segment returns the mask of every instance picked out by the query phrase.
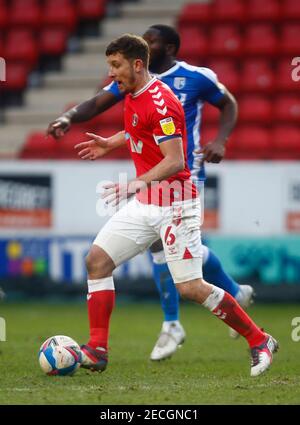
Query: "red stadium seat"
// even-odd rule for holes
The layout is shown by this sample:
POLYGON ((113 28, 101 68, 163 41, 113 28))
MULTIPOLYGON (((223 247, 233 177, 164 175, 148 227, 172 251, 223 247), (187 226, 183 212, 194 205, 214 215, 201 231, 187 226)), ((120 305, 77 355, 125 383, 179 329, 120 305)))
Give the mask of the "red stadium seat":
POLYGON ((244 21, 245 15, 245 8, 244 3, 239 0, 215 0, 212 6, 212 21, 222 23, 229 22, 234 23, 238 22, 240 23, 244 21))
POLYGON ((178 18, 178 24, 180 29, 185 26, 189 27, 194 25, 198 27, 203 24, 206 24, 210 22, 211 12, 211 5, 209 4, 189 3, 184 6, 178 18))
POLYGON ((264 21, 268 22, 277 21, 280 17, 280 5, 278 0, 249 0, 247 7, 247 16, 248 20, 252 22, 257 21, 264 21))
POLYGON ((68 34, 65 29, 53 28, 45 28, 40 32, 39 39, 39 49, 41 54, 46 55, 60 55, 64 53, 67 47, 68 34))
POLYGON ((296 96, 297 95, 283 95, 276 98, 274 105, 274 117, 276 121, 283 121, 287 123, 295 123, 295 124, 300 122, 300 95, 296 96))
POLYGON ((220 110, 216 107, 213 106, 209 104, 205 104, 203 111, 202 121, 206 127, 206 124, 212 124, 212 123, 216 125, 217 121, 218 122, 220 114, 220 110))
POLYGON ((247 27, 246 30, 244 42, 244 53, 249 55, 260 56, 272 56, 277 54, 278 48, 278 40, 274 30, 273 26, 268 24, 252 24, 247 27))
POLYGON ((9 19, 8 11, 6 7, 6 4, 4 0, 0 0, 0 28, 1 30, 5 29, 8 25, 8 17, 9 19))
POLYGON ((299 51, 300 35, 300 24, 287 24, 282 27, 282 32, 280 42, 280 50, 281 54, 290 55, 299 55, 300 49, 299 51))
POLYGON ((27 85, 28 73, 28 68, 25 64, 19 63, 17 64, 8 62, 6 68, 6 75, 5 90, 16 91, 24 90, 25 89, 27 85))
MULTIPOLYGON (((112 126, 118 129, 118 132, 124 128, 124 102, 120 102, 115 105, 105 112, 100 114, 91 120, 90 120, 83 124, 88 132, 91 128, 94 131, 98 131, 102 135, 105 128, 107 127, 111 128, 112 126)), ((108 136, 103 136, 106 137, 108 136)))
MULTIPOLYGON (((283 59, 278 62, 277 66, 276 79, 276 89, 283 92, 300 92, 300 86, 299 81, 294 81, 293 76, 293 72, 295 72, 295 66, 292 65, 292 58, 283 59)), ((298 76, 300 73, 298 70, 298 76)))
POLYGON ((233 25, 221 25, 213 28, 209 41, 209 53, 213 56, 223 56, 224 58, 241 56, 242 48, 242 40, 238 29, 233 25))
POLYGON ((43 12, 43 23, 45 26, 49 26, 63 28, 69 32, 69 33, 73 32, 77 23, 77 14, 73 4, 68 0, 47 0, 43 12))
POLYGON ((269 159, 271 156, 271 141, 270 132, 263 127, 255 126, 245 125, 237 128, 233 133, 232 137, 234 140, 234 144, 235 148, 233 154, 233 158, 238 159, 244 160, 257 159, 269 159))
POLYGON ((204 33, 197 29, 193 28, 184 28, 180 33, 181 38, 181 42, 179 51, 177 56, 181 59, 192 63, 193 64, 198 65, 202 62, 204 57, 206 56, 208 45, 207 39, 204 33))
POLYGON ((238 100, 240 101, 238 102, 239 108, 239 121, 246 123, 258 123, 267 124, 271 121, 272 117, 272 104, 267 97, 263 96, 255 95, 248 95, 238 100))
POLYGON ((19 63, 26 64, 29 70, 31 70, 36 66, 38 59, 38 48, 35 39, 30 31, 22 30, 13 30, 11 29, 7 36, 4 56, 8 61, 13 62, 19 63))
POLYGON ((245 60, 242 65, 241 80, 241 90, 252 93, 254 92, 269 93, 273 92, 274 88, 274 75, 269 61, 261 59, 262 60, 245 60))
POLYGON ((79 19, 83 20, 98 19, 104 17, 106 10, 106 0, 78 0, 77 5, 77 11, 79 19))
POLYGON ((212 60, 208 62, 208 67, 212 69, 217 75, 219 81, 227 87, 231 92, 235 93, 239 91, 240 87, 240 77, 235 64, 233 60, 220 59, 218 60, 212 60))
POLYGON ((300 17, 300 4, 299 0, 284 0, 282 6, 282 19, 286 20, 287 19, 292 20, 299 21, 300 17))
POLYGON ((300 126, 292 125, 283 125, 281 126, 277 126, 271 131, 273 149, 272 150, 272 159, 291 160, 300 160, 300 126))
POLYGON ((60 148, 60 143, 51 137, 46 137, 44 132, 34 132, 29 134, 23 147, 18 156, 23 159, 54 159, 57 157, 57 153, 60 148))
POLYGON ((33 29, 37 29, 40 26, 41 12, 38 0, 14 0, 11 7, 10 12, 10 23, 11 27, 24 27, 33 29))

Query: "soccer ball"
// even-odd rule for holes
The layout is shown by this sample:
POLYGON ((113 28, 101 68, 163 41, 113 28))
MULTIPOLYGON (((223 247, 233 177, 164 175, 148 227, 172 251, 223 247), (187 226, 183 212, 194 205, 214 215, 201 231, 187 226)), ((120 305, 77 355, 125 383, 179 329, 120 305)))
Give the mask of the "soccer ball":
POLYGON ((38 356, 40 365, 43 371, 48 375, 53 375, 66 376, 73 375, 80 366, 81 358, 81 353, 79 345, 70 337, 62 335, 57 335, 49 338, 41 345, 38 356))

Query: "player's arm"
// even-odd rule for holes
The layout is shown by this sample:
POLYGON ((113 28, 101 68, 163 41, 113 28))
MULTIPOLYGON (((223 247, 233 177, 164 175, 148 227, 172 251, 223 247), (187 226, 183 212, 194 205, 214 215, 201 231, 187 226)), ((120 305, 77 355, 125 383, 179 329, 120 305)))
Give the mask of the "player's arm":
POLYGON ((102 197, 107 204, 111 204, 113 206, 117 205, 121 200, 129 197, 144 189, 153 182, 159 182, 168 178, 184 169, 185 163, 181 137, 176 137, 160 143, 160 148, 164 158, 154 167, 146 173, 131 181, 126 184, 118 184, 110 183, 103 186, 104 191, 102 197))
POLYGON ((158 164, 146 173, 140 176, 136 179, 142 181, 147 184, 145 185, 149 185, 154 181, 160 182, 161 181, 167 179, 181 171, 185 168, 185 162, 183 148, 182 138, 178 136, 177 137, 169 139, 160 143, 159 146, 162 153, 164 157, 158 164))
POLYGON ((223 95, 218 101, 212 104, 220 110, 220 116, 219 121, 218 132, 216 138, 204 146, 202 150, 204 157, 207 162, 219 163, 223 158, 225 154, 225 146, 228 139, 231 133, 235 126, 237 120, 238 112, 238 108, 236 100, 232 94, 225 88, 225 86, 218 84, 222 87, 223 95))
POLYGON ((126 144, 125 133, 124 131, 121 131, 108 138, 104 138, 98 135, 91 133, 86 133, 86 135, 90 137, 90 140, 77 144, 74 148, 78 150, 78 155, 81 159, 86 160, 94 160, 101 157, 105 156, 109 152, 121 146, 126 144))
POLYGON ((47 135, 51 135, 57 139, 63 136, 70 128, 73 123, 77 123, 87 121, 91 119, 97 115, 105 111, 122 99, 117 96, 111 91, 102 89, 97 95, 88 100, 83 102, 76 106, 72 108, 63 114, 54 121, 49 124, 47 131, 47 135))

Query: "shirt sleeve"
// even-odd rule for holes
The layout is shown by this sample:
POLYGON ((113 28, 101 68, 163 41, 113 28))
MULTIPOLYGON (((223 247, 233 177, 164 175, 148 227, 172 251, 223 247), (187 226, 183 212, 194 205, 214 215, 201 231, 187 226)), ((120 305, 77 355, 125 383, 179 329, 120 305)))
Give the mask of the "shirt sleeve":
POLYGON ((199 98, 212 104, 216 104, 219 100, 223 98, 225 93, 224 88, 219 82, 217 76, 211 69, 207 68, 199 68, 199 71, 197 77, 198 82, 199 94, 198 93, 199 98))
POLYGON ((164 108, 156 108, 153 113, 152 120, 152 132, 154 141, 158 145, 163 142, 179 137, 183 137, 184 125, 184 112, 180 110, 181 106, 179 105, 171 105, 166 104, 164 108))
POLYGON ((114 81, 111 82, 111 83, 104 87, 103 86, 103 90, 107 91, 113 94, 116 98, 120 100, 124 99, 125 95, 125 94, 120 91, 116 82, 114 81))

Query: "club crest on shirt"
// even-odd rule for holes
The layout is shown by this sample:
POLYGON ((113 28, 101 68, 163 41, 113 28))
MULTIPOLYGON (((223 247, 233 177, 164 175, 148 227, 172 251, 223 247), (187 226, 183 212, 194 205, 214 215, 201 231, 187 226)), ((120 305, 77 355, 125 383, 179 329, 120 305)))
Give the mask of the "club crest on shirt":
POLYGON ((186 78, 184 77, 175 77, 174 80, 174 87, 179 90, 183 88, 185 86, 186 82, 186 78))
POLYGON ((132 126, 135 126, 133 127, 137 126, 138 120, 138 116, 135 112, 132 117, 132 126))
POLYGON ((172 117, 169 117, 162 120, 160 120, 160 125, 164 134, 167 135, 173 135, 175 132, 175 125, 172 117))

